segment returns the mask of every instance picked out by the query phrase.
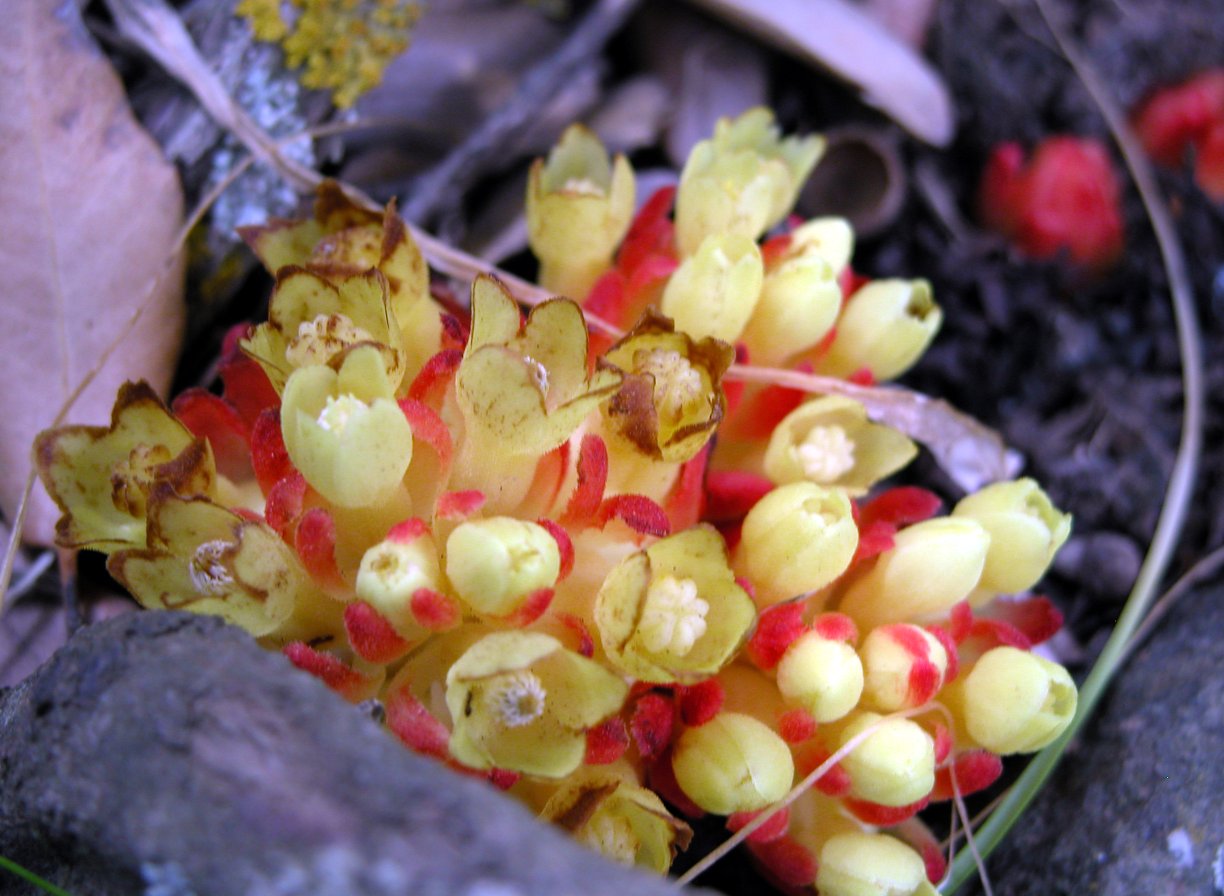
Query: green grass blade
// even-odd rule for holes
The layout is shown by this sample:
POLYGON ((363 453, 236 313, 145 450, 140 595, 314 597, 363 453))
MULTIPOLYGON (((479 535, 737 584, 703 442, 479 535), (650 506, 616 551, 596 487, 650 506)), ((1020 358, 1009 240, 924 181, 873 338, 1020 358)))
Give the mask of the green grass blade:
POLYGON ((3 856, 0 856, 0 869, 6 870, 39 888, 53 896, 72 896, 69 893, 3 856))
MULTIPOLYGON (((1167 272, 1182 364, 1184 410, 1179 445, 1152 541, 1117 625, 1080 691, 1076 715, 1065 734, 1034 758, 987 821, 974 834, 979 854, 987 857, 1016 822, 1056 766, 1067 745, 1091 715, 1120 666, 1133 635, 1146 616, 1170 562, 1189 509, 1201 451, 1204 397, 1200 333, 1184 255, 1148 162, 1106 85, 1053 19, 1044 0, 1034 0, 1062 52, 1102 112, 1129 169, 1149 215, 1167 272)), ((972 854, 964 849, 955 857, 945 892, 953 893, 977 872, 972 854)))

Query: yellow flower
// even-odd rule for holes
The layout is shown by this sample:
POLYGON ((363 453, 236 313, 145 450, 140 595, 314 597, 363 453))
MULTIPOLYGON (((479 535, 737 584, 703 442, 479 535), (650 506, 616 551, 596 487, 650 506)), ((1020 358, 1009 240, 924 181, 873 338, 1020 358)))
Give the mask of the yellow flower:
POLYGON ((446 545, 446 566, 447 576, 461 599, 482 616, 509 617, 537 592, 554 587, 560 570, 559 548, 552 535, 539 524, 507 517, 495 517, 462 523, 451 532, 446 545))
POLYGON ((673 319, 678 329, 696 338, 712 337, 730 343, 739 339, 760 298, 764 274, 762 258, 756 243, 747 236, 735 234, 712 234, 703 240, 694 253, 673 273, 664 290, 660 306, 662 312, 673 319))
POLYGON ((243 350, 259 363, 276 389, 281 392, 293 371, 304 367, 327 364, 355 345, 370 344, 377 348, 394 391, 405 374, 403 342, 390 310, 386 280, 377 270, 332 281, 305 269, 290 267, 281 269, 271 300, 268 322, 261 324, 241 343, 243 350))
POLYGON ((153 483, 164 482, 180 495, 214 495, 217 476, 212 454, 207 441, 196 439, 168 410, 147 383, 124 383, 114 403, 110 426, 66 426, 40 433, 34 443, 34 460, 45 487, 64 515, 58 520, 56 542, 65 547, 84 547, 107 552, 126 547, 143 547, 146 542, 146 508, 153 483))
MULTIPOLYGON (((401 336, 398 344, 404 346, 406 379, 410 379, 441 346, 441 323, 439 306, 429 295, 429 273, 424 259, 392 203, 380 214, 355 205, 333 180, 320 185, 312 218, 294 221, 278 220, 262 226, 240 228, 240 233, 270 273, 276 275, 286 266, 302 267, 336 284, 375 269, 384 276, 392 319, 397 323, 401 336)), ((297 335, 295 330, 285 334, 288 340, 297 335)))
POLYGON ((596 279, 610 266, 612 255, 627 231, 633 213, 635 189, 632 169, 622 154, 611 161, 597 136, 580 125, 571 125, 564 133, 545 161, 538 158, 531 168, 526 210, 531 248, 541 262, 539 281, 546 290, 578 299, 583 299, 596 279))
POLYGON ((957 682, 952 701, 955 708, 961 709, 969 735, 978 743, 995 753, 1006 754, 1035 751, 1049 744, 1065 731, 1074 716, 1077 704, 1077 690, 1066 669, 1057 663, 1016 648, 1003 646, 988 651, 978 660, 965 678, 957 682))
POLYGON ((734 359, 734 350, 726 343, 713 339, 694 340, 687 333, 677 332, 669 319, 650 311, 623 339, 607 351, 603 359, 626 373, 620 389, 602 411, 610 429, 643 456, 673 464, 690 460, 702 450, 723 418, 726 406, 720 379, 734 359))
POLYGON ((258 637, 274 634, 297 612, 308 614, 316 611, 322 622, 328 605, 340 606, 321 596, 292 551, 268 525, 245 518, 202 497, 184 498, 176 495, 168 484, 158 483, 149 499, 148 548, 123 550, 110 555, 107 570, 147 608, 178 609, 221 617, 258 637))
POLYGON ((379 350, 371 345, 359 345, 346 354, 338 370, 318 365, 302 368, 291 374, 284 391, 280 421, 287 454, 313 488, 330 501, 342 507, 363 507, 387 501, 401 484, 412 456, 412 429, 394 399, 379 350))
POLYGON ((920 800, 929 794, 934 785, 934 741, 920 725, 908 719, 886 719, 874 712, 857 712, 840 730, 839 747, 844 746, 856 736, 879 722, 877 727, 840 762, 851 778, 851 795, 885 806, 907 806, 920 800))
POLYGON ((781 221, 793 206, 800 189, 824 150, 824 139, 816 136, 782 138, 770 111, 758 106, 733 119, 720 119, 712 139, 698 143, 691 152, 682 173, 677 197, 676 236, 683 255, 695 253, 705 238, 712 234, 737 234, 755 241, 764 231, 781 221))
POLYGON ((548 778, 564 777, 580 766, 586 749, 586 730, 619 710, 629 689, 625 682, 598 664, 564 648, 559 641, 545 634, 512 631, 488 634, 470 647, 450 668, 446 677, 446 702, 454 725, 449 744, 450 752, 460 762, 477 769, 500 768, 548 778))
POLYGON ((869 421, 864 407, 854 400, 839 396, 827 396, 806 402, 787 415, 775 428, 770 438, 764 461, 765 472, 775 483, 782 484, 806 480, 825 486, 838 486, 854 496, 865 494, 874 484, 905 466, 917 453, 917 448, 909 438, 891 427, 869 421))
POLYGON ((818 372, 834 376, 847 376, 866 368, 877 381, 890 380, 904 373, 924 352, 942 323, 942 311, 933 299, 930 285, 924 280, 887 279, 872 281, 858 290, 847 303, 836 324, 836 334, 828 350, 818 361, 818 372))
POLYGON ((858 832, 846 832, 830 837, 821 850, 816 887, 821 896, 936 896, 937 892, 927 879, 924 862, 919 854, 902 842, 885 834, 858 832))
POLYGON ((651 791, 637 784, 626 771, 585 766, 570 776, 542 809, 540 817, 556 824, 580 842, 621 864, 634 865, 662 874, 667 872, 678 849, 686 848, 692 836, 691 829, 669 813, 660 799, 651 791))
POLYGON ((754 717, 737 713, 723 712, 701 726, 686 728, 675 744, 671 762, 677 783, 693 802, 706 811, 721 815, 762 809, 784 797, 793 784, 794 766, 790 750, 778 734, 754 717))
POLYGON ((704 524, 663 539, 622 561, 610 572, 595 599, 594 618, 602 644, 612 664, 638 679, 655 682, 691 682, 710 676, 728 663, 748 635, 756 614, 752 600, 737 583, 727 561, 725 545, 716 531, 704 524))

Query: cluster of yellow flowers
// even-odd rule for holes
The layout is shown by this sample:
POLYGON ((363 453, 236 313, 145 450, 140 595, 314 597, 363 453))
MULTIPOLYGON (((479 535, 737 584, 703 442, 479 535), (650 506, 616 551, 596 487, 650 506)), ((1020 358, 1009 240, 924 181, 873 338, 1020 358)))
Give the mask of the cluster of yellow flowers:
POLYGON ((915 456, 917 446, 849 400, 725 378, 735 358, 875 382, 901 373, 924 351, 941 318, 923 281, 865 281, 850 270, 853 233, 841 219, 782 223, 823 148, 819 138, 783 138, 766 109, 726 122, 693 152, 676 189, 653 196, 636 216, 632 169, 577 127, 532 172, 526 212, 545 287, 582 299, 553 298, 526 315, 496 279, 478 278, 466 308, 431 287, 425 261, 392 207, 377 215, 351 204, 334 184, 322 189, 312 218, 248 229, 243 235, 277 281, 267 321, 232 334, 222 360, 223 396, 190 389, 168 410, 143 383, 121 390, 110 427, 69 426, 43 433, 34 448, 43 480, 62 509, 60 543, 107 552, 109 570, 143 605, 222 615, 354 701, 381 700, 390 730, 413 749, 489 779, 609 858, 665 872, 690 837, 684 818, 714 812, 736 830, 781 801, 804 775, 815 784, 748 838, 753 853, 773 879, 828 895, 931 893, 944 868, 937 844, 915 814, 928 803, 988 785, 1001 771, 999 755, 1036 750, 1062 733, 1075 710, 1076 688, 1064 669, 1029 650, 1060 625, 1048 601, 1029 595, 1071 526, 1031 479, 991 484, 937 516, 938 498, 919 488, 878 486, 915 456))
POLYGON ((240 0, 234 12, 248 20, 257 40, 280 43, 285 52, 286 64, 291 68, 305 67, 300 82, 308 88, 332 90, 336 106, 348 109, 363 92, 379 84, 386 66, 408 47, 410 30, 421 15, 421 5, 412 0, 250 0, 240 0))

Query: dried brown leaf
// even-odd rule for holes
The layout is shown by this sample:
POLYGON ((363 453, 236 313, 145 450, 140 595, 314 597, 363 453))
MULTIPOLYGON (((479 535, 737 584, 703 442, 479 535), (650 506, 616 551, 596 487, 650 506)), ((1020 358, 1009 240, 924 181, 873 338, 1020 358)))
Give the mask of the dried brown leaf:
MULTIPOLYGON (((29 452, 36 432, 52 423, 60 407, 147 302, 148 308, 125 338, 124 344, 83 394, 72 414, 77 423, 105 423, 119 384, 130 378, 145 378, 165 389, 169 384, 182 330, 181 274, 164 275, 182 213, 182 196, 175 172, 129 111, 120 81, 83 28, 75 4, 56 0, 13 0, 0 33, 0 247, 0 268, 4 273, 6 323, 0 357, 0 505, 8 519, 14 519, 30 465, 29 452), (149 286, 160 277, 160 285, 151 296, 149 286)), ((49 545, 58 512, 39 487, 31 498, 24 534, 28 541, 49 545)))
POLYGON ((865 101, 878 108, 917 137, 937 146, 947 145, 953 133, 954 119, 949 91, 933 67, 864 12, 846 0, 695 0, 699 5, 727 19, 796 56, 820 65, 862 89, 865 101))

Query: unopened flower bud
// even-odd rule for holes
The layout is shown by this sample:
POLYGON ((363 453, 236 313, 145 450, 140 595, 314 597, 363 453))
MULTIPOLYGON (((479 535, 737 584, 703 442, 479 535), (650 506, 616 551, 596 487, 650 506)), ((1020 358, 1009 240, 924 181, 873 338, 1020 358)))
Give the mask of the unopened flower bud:
POLYGON ((907 719, 887 719, 873 712, 862 712, 854 717, 840 732, 840 746, 844 746, 853 738, 876 723, 881 723, 840 762, 851 778, 851 796, 885 806, 907 806, 927 796, 934 785, 934 740, 922 727, 907 719))
POLYGON ((449 536, 446 547, 446 573, 459 597, 480 614, 497 617, 509 616, 534 593, 554 586, 560 571, 560 556, 556 541, 548 531, 538 524, 508 517, 495 517, 462 523, 449 536))
POLYGON ((858 534, 848 497, 842 490, 826 488, 810 482, 797 482, 776 488, 759 501, 745 518, 737 557, 743 570, 756 587, 758 601, 763 607, 793 596, 817 590, 832 582, 848 567, 858 543, 858 534))
POLYGON ((865 668, 865 697, 873 708, 888 712, 920 706, 932 698, 943 683, 948 665, 947 651, 933 635, 916 625, 901 623, 874 627, 858 650, 865 668))
POLYGON ((633 214, 635 189, 632 169, 622 154, 611 161, 597 136, 578 124, 566 130, 546 161, 537 159, 531 169, 526 208, 530 245, 541 262, 540 283, 549 291, 582 300, 597 277, 610 265, 611 255, 624 236, 633 214))
POLYGON ((356 580, 357 597, 367 602, 387 620, 401 637, 411 640, 423 634, 425 628, 413 613, 413 598, 420 590, 440 591, 441 574, 437 548, 432 535, 422 524, 420 533, 413 537, 390 537, 369 548, 362 557, 356 580))
POLYGON ((763 280, 763 264, 757 244, 746 236, 730 234, 712 234, 703 241, 697 251, 673 273, 664 291, 660 306, 663 313, 675 321, 676 328, 695 338, 713 337, 732 344, 739 338, 759 299, 763 280))
POLYGON ((841 291, 838 281, 838 270, 824 257, 818 244, 797 242, 800 231, 795 231, 796 242, 780 262, 769 267, 765 273, 760 299, 743 334, 754 363, 771 366, 780 364, 793 355, 818 343, 831 329, 841 308, 841 291))
POLYGON ((830 722, 843 717, 857 705, 864 687, 864 670, 858 654, 852 646, 844 641, 825 638, 816 631, 808 631, 791 644, 777 667, 777 685, 779 690, 790 703, 798 705, 807 710, 818 723, 830 722))
POLYGON ((782 138, 770 111, 759 107, 747 111, 735 119, 719 120, 713 138, 699 143, 692 150, 681 175, 676 204, 676 238, 682 254, 691 255, 709 234, 733 233, 755 240, 767 229, 782 220, 794 204, 797 194, 824 150, 824 139, 817 136, 782 138))
POLYGON ((1056 553, 1070 533, 1071 516, 1058 510, 1035 481, 1028 477, 1017 480, 991 484, 961 500, 953 511, 954 516, 975 519, 991 534, 991 546, 987 554, 980 585, 984 592, 1015 594, 1031 588, 1044 574, 1056 553))
POLYGON ((1017 648, 1004 646, 987 651, 976 663, 965 679, 962 688, 962 705, 966 727, 971 737, 992 752, 1003 754, 1036 751, 1056 739, 1070 724, 1077 706, 1077 690, 1068 672, 1061 665, 1017 648))
POLYGON ((839 486, 854 495, 864 494, 877 482, 905 466, 918 453, 914 442, 890 426, 869 422, 865 407, 852 399, 840 396, 827 396, 803 403, 774 427, 764 459, 765 473, 775 482, 781 484, 805 480, 828 486, 839 486))
POLYGON ((791 787, 794 773, 793 759, 788 747, 777 733, 752 717, 736 713, 722 713, 700 727, 688 728, 681 734, 674 747, 672 763, 677 782, 687 797, 705 811, 720 815, 728 815, 734 812, 759 810, 781 799, 791 787))
POLYGON ((363 507, 386 501, 402 481, 412 457, 412 429, 395 401, 379 349, 366 345, 351 349, 337 372, 328 366, 314 365, 295 370, 286 383, 281 410, 282 430, 287 454, 312 487, 331 502, 342 507, 363 507))
POLYGON ((823 896, 933 896, 936 892, 927 879, 924 861, 915 850, 893 837, 883 834, 859 832, 846 832, 831 837, 821 849, 816 884, 817 892, 823 896))
POLYGON ((870 282, 856 292, 846 306, 836 324, 836 335, 827 353, 820 359, 818 371, 827 375, 846 376, 867 368, 878 382, 893 379, 911 367, 926 349, 942 323, 942 311, 933 300, 930 285, 924 280, 883 279, 870 282))
POLYGON ((971 519, 956 517, 938 517, 906 527, 896 534, 893 547, 879 556, 871 570, 850 585, 838 609, 852 617, 864 630, 886 623, 917 620, 923 617, 944 612, 965 598, 978 583, 991 539, 984 528, 971 519))

